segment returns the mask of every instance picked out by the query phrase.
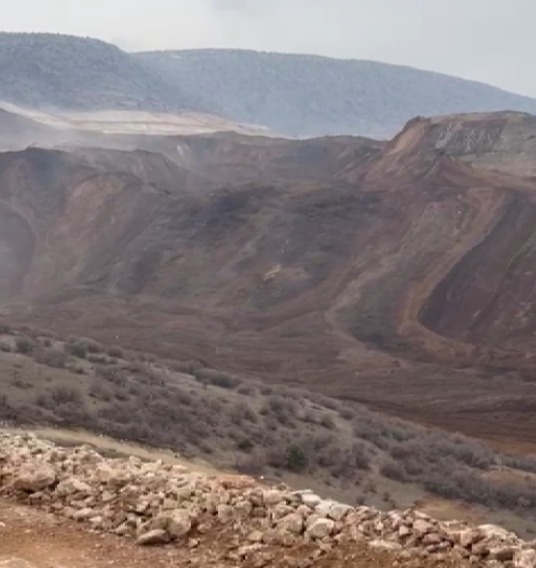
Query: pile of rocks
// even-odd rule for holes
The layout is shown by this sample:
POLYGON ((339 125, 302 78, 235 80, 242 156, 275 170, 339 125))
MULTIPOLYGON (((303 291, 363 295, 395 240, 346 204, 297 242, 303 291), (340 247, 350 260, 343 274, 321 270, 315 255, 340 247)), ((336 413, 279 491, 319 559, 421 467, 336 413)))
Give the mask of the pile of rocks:
MULTIPOLYGON (((135 539, 141 545, 160 545, 174 542, 190 548, 197 547, 203 535, 215 530, 232 532, 238 545, 230 554, 239 561, 257 553, 267 546, 294 547, 308 542, 321 552, 347 543, 367 541, 370 546, 396 553, 401 559, 413 557, 458 558, 479 565, 524 568, 536 567, 536 551, 534 545, 499 527, 491 525, 472 527, 462 522, 440 522, 414 510, 384 512, 368 507, 353 507, 321 498, 310 491, 292 491, 284 486, 268 488, 245 476, 209 476, 191 472, 181 466, 142 461, 138 458, 106 459, 88 447, 64 449, 30 435, 0 434, 0 492, 6 496, 15 497, 88 525, 92 529, 135 539)), ((312 560, 304 560, 303 566, 311 565, 312 560)))

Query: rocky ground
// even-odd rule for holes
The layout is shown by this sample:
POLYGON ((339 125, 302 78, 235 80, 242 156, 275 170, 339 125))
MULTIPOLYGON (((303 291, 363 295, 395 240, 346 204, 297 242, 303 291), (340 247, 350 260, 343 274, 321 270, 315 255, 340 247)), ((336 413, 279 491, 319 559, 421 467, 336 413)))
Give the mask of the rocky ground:
POLYGON ((18 520, 11 515, 0 526, 0 558, 15 558, 25 538, 35 548, 37 540, 31 536, 36 526, 42 527, 42 519, 36 524, 31 521, 32 514, 48 515, 49 533, 64 542, 67 534, 76 539, 85 534, 100 555, 107 545, 115 550, 108 559, 126 560, 120 554, 132 555, 131 565, 143 565, 142 557, 157 565, 225 566, 306 568, 312 566, 461 566, 466 565, 526 568, 536 566, 536 544, 524 541, 500 527, 489 525, 474 527, 461 522, 439 522, 415 510, 382 512, 368 507, 353 507, 321 498, 310 491, 293 491, 284 486, 267 487, 245 476, 210 476, 192 472, 181 466, 142 461, 138 458, 107 459, 88 447, 60 448, 31 434, 2 434, 0 438, 0 490, 5 504, 2 513, 33 504, 30 515, 20 514, 18 520), (14 538, 13 529, 18 525, 21 538, 14 538))

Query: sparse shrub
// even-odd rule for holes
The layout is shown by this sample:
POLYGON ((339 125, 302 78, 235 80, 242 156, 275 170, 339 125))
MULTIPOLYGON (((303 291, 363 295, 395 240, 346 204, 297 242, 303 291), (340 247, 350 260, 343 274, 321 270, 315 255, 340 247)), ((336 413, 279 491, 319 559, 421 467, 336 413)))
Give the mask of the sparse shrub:
POLYGON ((89 394, 90 396, 99 400, 107 402, 111 400, 112 396, 112 393, 109 387, 96 377, 91 383, 89 390, 89 394))
POLYGON ((68 355, 62 351, 55 349, 41 349, 35 353, 34 359, 36 362, 53 368, 64 369, 69 361, 68 355))
POLYGON ((0 335, 9 335, 13 332, 11 332, 11 328, 6 324, 0 323, 0 335))
POLYGON ((230 411, 230 417, 232 422, 240 426, 244 421, 252 422, 257 422, 257 415, 253 408, 244 402, 240 401, 240 402, 235 403, 230 411))
POLYGON ((392 460, 388 460, 382 464, 380 468, 380 473, 384 476, 390 479, 398 481, 405 481, 408 479, 408 475, 403 465, 392 460))
POLYGON ((87 352, 92 354, 101 353, 105 350, 104 349, 103 345, 95 341, 90 339, 85 338, 81 340, 79 340, 85 343, 87 352))
POLYGON ((302 448, 295 444, 291 444, 286 450, 285 463, 286 468, 292 471, 303 471, 307 467, 308 463, 308 458, 306 454, 302 448))
POLYGON ((13 351, 12 345, 7 342, 3 341, 1 341, 0 344, 0 351, 7 353, 9 353, 13 351))
POLYGON ((58 385, 60 386, 53 387, 50 392, 50 395, 56 404, 60 405, 70 403, 76 403, 78 404, 82 402, 82 397, 80 391, 76 388, 64 385, 58 385))
POLYGON ((241 380, 225 372, 205 368, 196 370, 195 375, 197 381, 227 389, 235 389, 241 382, 241 380))
POLYGON ((124 353, 122 349, 116 346, 112 346, 107 349, 107 354, 111 357, 118 359, 123 359, 124 357, 124 353))
POLYGON ((108 358, 106 354, 94 354, 88 353, 87 356, 87 360, 91 363, 98 365, 99 364, 104 364, 108 363, 108 358))
POLYGON ((319 423, 324 428, 332 430, 336 428, 335 422, 332 416, 327 414, 325 414, 320 418, 319 423))
POLYGON ((100 365, 96 370, 96 374, 101 377, 105 380, 116 385, 121 386, 126 386, 127 380, 125 372, 121 367, 100 365))
POLYGON ((168 367, 174 371, 178 373, 186 374, 190 375, 195 376, 196 372, 201 368, 200 364, 194 361, 184 361, 186 362, 178 361, 168 361, 168 367))
POLYGON ((236 445, 238 449, 242 451, 247 453, 251 452, 254 448, 254 443, 248 438, 242 438, 242 439, 238 441, 236 445))
POLYGON ((15 340, 15 347, 17 352, 23 354, 29 354, 35 349, 36 345, 33 340, 26 336, 18 336, 15 340))
POLYGON ((255 393, 255 387, 246 383, 238 387, 237 392, 240 394, 245 396, 252 395, 255 393))
POLYGON ((280 396, 269 396, 261 410, 261 414, 265 415, 270 415, 276 418, 279 423, 285 425, 289 425, 297 414, 298 409, 294 399, 287 399, 280 396))
POLYGON ((340 408, 339 413, 340 417, 345 420, 352 421, 355 417, 355 411, 349 408, 340 408))
POLYGON ((85 359, 88 352, 87 345, 84 341, 76 340, 74 341, 70 341, 65 344, 65 350, 72 355, 78 358, 85 359))

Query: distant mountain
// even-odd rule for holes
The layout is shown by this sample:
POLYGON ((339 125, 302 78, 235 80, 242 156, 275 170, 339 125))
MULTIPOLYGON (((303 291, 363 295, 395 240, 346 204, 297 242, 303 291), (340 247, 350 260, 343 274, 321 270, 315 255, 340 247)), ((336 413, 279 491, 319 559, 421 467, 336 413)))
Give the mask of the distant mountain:
POLYGON ((509 93, 487 85, 454 77, 417 69, 367 61, 343 60, 307 55, 290 55, 249 51, 204 49, 198 50, 143 53, 138 55, 138 59, 159 69, 169 82, 206 97, 212 110, 238 121, 262 124, 280 132, 292 135, 312 136, 330 134, 358 134, 368 136, 384 137, 393 135, 411 117, 476 111, 515 110, 536 113, 536 100, 509 93))
POLYGON ((0 100, 35 108, 54 107, 85 110, 106 109, 130 109, 161 110, 183 108, 194 109, 199 107, 199 97, 189 98, 178 86, 177 79, 171 85, 153 69, 147 67, 141 59, 124 52, 114 45, 93 39, 50 34, 0 33, 0 100))
POLYGON ((412 68, 365 61, 341 60, 309 55, 290 55, 238 50, 221 50, 213 49, 129 54, 115 46, 98 40, 53 34, 0 33, 0 100, 36 109, 93 110, 130 110, 172 112, 183 110, 200 111, 242 123, 262 125, 282 134, 299 137, 348 134, 382 138, 391 137, 412 117, 478 111, 513 110, 536 113, 536 100, 516 95, 483 84, 412 68))

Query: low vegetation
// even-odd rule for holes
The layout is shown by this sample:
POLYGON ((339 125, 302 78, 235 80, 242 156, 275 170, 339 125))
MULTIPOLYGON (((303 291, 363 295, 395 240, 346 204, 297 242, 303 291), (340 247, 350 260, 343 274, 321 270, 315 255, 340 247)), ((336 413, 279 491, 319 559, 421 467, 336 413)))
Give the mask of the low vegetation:
POLYGON ((326 490, 355 502, 388 507, 405 505, 398 500, 410 493, 416 499, 428 494, 475 503, 494 509, 510 510, 525 516, 533 515, 536 503, 535 459, 498 454, 483 444, 465 437, 431 430, 372 412, 358 404, 345 403, 292 389, 274 388, 193 363, 165 363, 146 356, 99 344, 87 339, 56 340, 33 331, 15 332, 2 326, 0 336, 0 379, 2 386, 0 401, 0 419, 9 422, 78 427, 123 439, 172 449, 187 457, 203 457, 217 464, 271 479, 292 480, 296 475, 312 480, 326 490), (490 472, 510 471, 519 482, 505 484, 495 481, 490 472))

